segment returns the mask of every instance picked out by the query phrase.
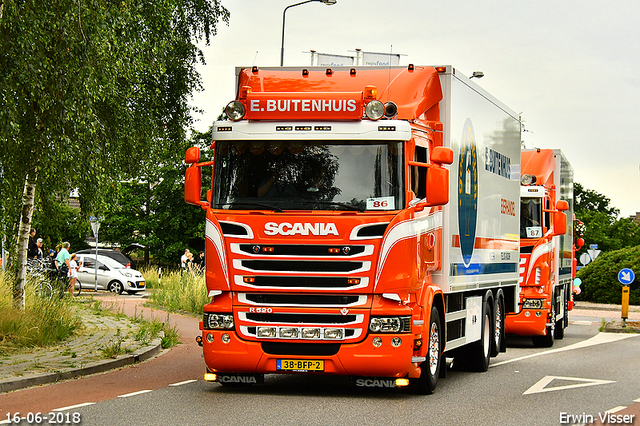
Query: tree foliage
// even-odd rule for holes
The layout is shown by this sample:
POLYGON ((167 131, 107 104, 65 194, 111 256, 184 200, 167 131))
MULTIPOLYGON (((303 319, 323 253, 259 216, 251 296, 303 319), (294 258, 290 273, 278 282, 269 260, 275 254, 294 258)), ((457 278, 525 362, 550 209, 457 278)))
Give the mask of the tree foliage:
POLYGON ((0 167, 3 177, 0 184, 3 221, 6 233, 17 235, 17 255, 23 269, 27 230, 31 221, 30 201, 14 202, 24 192, 33 198, 43 191, 65 200, 71 188, 79 188, 82 211, 98 213, 107 202, 102 190, 110 181, 137 176, 146 164, 148 168, 179 147, 191 122, 190 94, 202 86, 195 65, 203 55, 194 43, 214 35, 219 21, 228 22, 229 12, 216 0, 46 0, 3 0, 0 21, 0 167))
MULTIPOLYGON (((605 252, 601 254, 592 262, 578 271, 577 276, 583 281, 581 287, 581 294, 576 297, 579 300, 601 303, 616 304, 621 304, 621 284, 617 278, 618 272, 624 268, 630 268, 636 272, 640 271, 640 246, 635 246, 613 251, 605 252)), ((630 287, 630 296, 629 303, 635 305, 640 304, 640 288, 636 274, 636 279, 630 287)))

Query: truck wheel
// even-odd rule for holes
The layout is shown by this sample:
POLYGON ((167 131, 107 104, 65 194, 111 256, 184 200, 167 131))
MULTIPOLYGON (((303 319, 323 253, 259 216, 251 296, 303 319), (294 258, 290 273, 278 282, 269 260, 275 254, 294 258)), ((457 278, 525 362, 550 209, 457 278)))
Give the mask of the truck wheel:
POLYGON ((494 335, 493 343, 491 349, 491 356, 494 357, 498 355, 501 349, 503 343, 504 335, 504 311, 503 307, 504 303, 503 299, 497 296, 494 305, 494 335))
POLYGON ((440 317, 437 309, 433 307, 430 315, 427 360, 421 363, 421 373, 419 378, 412 380, 412 388, 415 393, 424 394, 432 394, 436 387, 441 367, 442 357, 442 345, 440 317))
POLYGON ((468 354, 465 361, 466 369, 470 371, 482 372, 487 371, 489 366, 494 334, 491 326, 492 322, 491 317, 491 307, 487 301, 484 308, 482 328, 480 341, 470 345, 468 354))
POLYGON ((555 295, 552 301, 551 314, 550 323, 551 325, 546 328, 546 336, 533 336, 532 339, 534 346, 539 347, 552 347, 554 343, 554 336, 556 332, 556 326, 555 295))

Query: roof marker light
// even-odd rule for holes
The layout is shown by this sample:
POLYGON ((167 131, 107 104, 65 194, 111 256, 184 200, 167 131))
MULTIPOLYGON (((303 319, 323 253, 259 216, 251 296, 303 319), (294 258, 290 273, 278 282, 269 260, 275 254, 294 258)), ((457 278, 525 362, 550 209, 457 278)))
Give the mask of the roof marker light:
POLYGON ((307 69, 303 69, 302 72, 302 76, 304 77, 308 77, 309 75, 309 70, 307 69))
POLYGON ((351 68, 350 71, 350 76, 355 76, 356 74, 356 70, 355 68, 351 68))
POLYGON ((329 76, 333 75, 334 71, 330 68, 327 68, 326 71, 326 75, 329 76))
POLYGON ((254 73, 258 73, 259 70, 257 66, 254 65, 252 68, 252 72, 254 73))

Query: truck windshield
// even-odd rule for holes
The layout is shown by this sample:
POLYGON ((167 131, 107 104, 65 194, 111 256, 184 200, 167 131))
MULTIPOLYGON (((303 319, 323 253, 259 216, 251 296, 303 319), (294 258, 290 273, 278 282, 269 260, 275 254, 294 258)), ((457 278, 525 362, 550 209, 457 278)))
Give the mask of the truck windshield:
POLYGON ((215 175, 213 185, 212 203, 214 208, 241 210, 354 210, 361 211, 402 209, 404 204, 402 151, 403 143, 396 141, 223 141, 216 142, 215 163, 215 175))
POLYGON ((521 215, 520 238, 538 238, 542 237, 542 202, 541 198, 527 198, 525 197, 521 199, 521 215))

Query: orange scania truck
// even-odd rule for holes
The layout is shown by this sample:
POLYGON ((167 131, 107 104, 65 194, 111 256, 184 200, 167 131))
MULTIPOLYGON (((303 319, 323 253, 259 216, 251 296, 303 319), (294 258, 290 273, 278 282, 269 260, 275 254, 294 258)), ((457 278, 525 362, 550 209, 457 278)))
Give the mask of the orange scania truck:
POLYGON ((551 347, 556 339, 562 339, 568 323, 568 312, 572 307, 572 292, 575 273, 573 227, 566 224, 573 224, 573 169, 561 151, 548 149, 521 150, 521 188, 520 269, 521 291, 519 303, 521 309, 516 313, 508 314, 506 320, 506 333, 524 336, 531 336, 535 346, 551 347))
POLYGON ((227 120, 214 122, 208 158, 201 160, 201 148, 191 146, 186 153, 185 200, 206 210, 206 284, 210 302, 204 306, 198 341, 202 346, 207 370, 204 379, 226 385, 261 383, 265 374, 321 374, 350 376, 361 387, 398 387, 411 385, 417 393, 431 393, 446 372, 446 357, 468 370, 486 371, 491 358, 504 349, 504 316, 518 308, 520 119, 517 115, 452 67, 408 66, 404 67, 276 68, 236 68, 237 96, 225 109, 227 120), (202 194, 202 167, 212 167, 212 185, 202 194))

